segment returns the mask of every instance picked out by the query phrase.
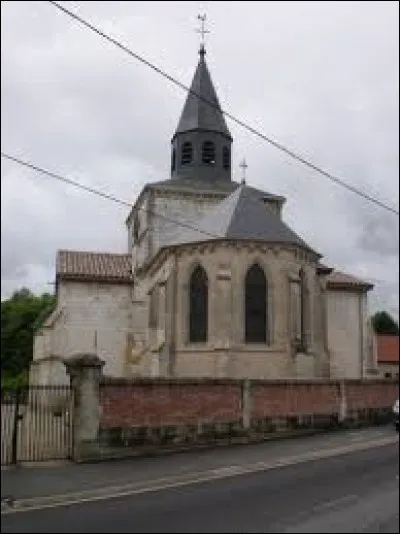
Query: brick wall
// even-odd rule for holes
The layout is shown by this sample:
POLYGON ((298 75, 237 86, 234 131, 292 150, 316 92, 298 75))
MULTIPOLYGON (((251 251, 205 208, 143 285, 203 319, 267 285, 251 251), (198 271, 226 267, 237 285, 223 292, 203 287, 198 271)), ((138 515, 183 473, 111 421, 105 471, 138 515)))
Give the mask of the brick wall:
POLYGON ((393 405, 394 401, 399 395, 399 387, 397 382, 393 381, 374 381, 369 384, 355 381, 349 382, 346 386, 346 399, 348 411, 360 410, 368 408, 379 408, 385 405, 393 405))
POLYGON ((155 380, 141 380, 130 383, 120 381, 114 384, 110 383, 103 385, 100 391, 100 400, 102 411, 101 424, 102 428, 119 428, 177 426, 188 424, 225 422, 241 420, 241 386, 239 382, 234 383, 211 381, 197 382, 170 382, 155 380))
POLYGON ((100 394, 101 412, 101 425, 102 429, 115 428, 157 427, 223 423, 241 421, 244 416, 244 412, 248 410, 251 420, 308 415, 338 415, 343 407, 343 391, 349 414, 358 410, 390 408, 398 395, 398 384, 387 380, 355 381, 345 381, 342 388, 339 381, 251 381, 248 395, 243 395, 245 385, 244 381, 204 379, 196 380, 138 379, 133 381, 107 379, 102 385, 100 394))
POLYGON ((251 411, 252 418, 281 417, 300 415, 323 414, 335 414, 339 413, 340 401, 340 395, 339 384, 334 382, 330 383, 314 383, 300 382, 302 383, 289 382, 281 384, 264 382, 259 384, 253 384, 251 391, 252 404, 251 411))

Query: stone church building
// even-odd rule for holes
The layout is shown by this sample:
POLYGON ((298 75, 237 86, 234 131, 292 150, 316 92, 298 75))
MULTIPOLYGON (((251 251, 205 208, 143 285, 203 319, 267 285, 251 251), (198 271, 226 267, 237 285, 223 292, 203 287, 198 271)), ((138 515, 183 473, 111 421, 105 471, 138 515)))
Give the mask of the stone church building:
POLYGON ((321 262, 322 256, 284 223, 283 216, 285 198, 232 180, 231 156, 233 140, 221 111, 202 48, 198 64, 177 128, 172 138, 170 177, 164 181, 145 185, 127 217, 127 252, 123 254, 59 250, 56 262, 56 307, 35 336, 31 381, 38 383, 55 383, 67 380, 61 361, 78 352, 96 352, 105 363, 104 374, 117 377, 144 376, 263 378, 366 377, 377 368, 371 345, 371 330, 367 320, 367 295, 373 285, 350 275, 335 271, 321 262))

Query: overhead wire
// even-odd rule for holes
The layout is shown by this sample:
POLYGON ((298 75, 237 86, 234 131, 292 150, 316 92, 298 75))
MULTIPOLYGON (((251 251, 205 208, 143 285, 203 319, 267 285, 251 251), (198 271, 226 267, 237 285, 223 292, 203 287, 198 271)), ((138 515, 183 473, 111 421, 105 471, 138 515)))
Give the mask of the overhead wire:
POLYGON ((398 216, 400 211, 377 198, 357 188, 341 179, 288 148, 281 143, 264 134, 258 130, 235 116, 226 110, 221 108, 218 104, 204 97, 156 65, 95 26, 94 25, 54 0, 47 0, 53 6, 74 20, 131 56, 188 93, 192 94, 208 105, 218 110, 224 115, 240 126, 268 143, 282 152, 338 185, 372 203, 398 216))
MULTIPOLYGON (((132 204, 113 195, 88 186, 77 181, 66 177, 58 173, 53 172, 9 154, 2 151, 1 156, 8 160, 35 171, 53 179, 63 182, 105 199, 126 207, 132 208, 132 204)), ((169 222, 203 234, 213 238, 219 238, 220 236, 206 231, 187 222, 169 217, 150 208, 139 207, 137 211, 142 211, 150 214, 169 222)))

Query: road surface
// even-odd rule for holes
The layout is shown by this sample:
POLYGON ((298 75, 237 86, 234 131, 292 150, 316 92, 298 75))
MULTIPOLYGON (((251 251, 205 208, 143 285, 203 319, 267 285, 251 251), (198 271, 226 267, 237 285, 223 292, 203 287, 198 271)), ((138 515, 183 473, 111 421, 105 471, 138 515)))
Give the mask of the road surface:
POLYGON ((323 532, 378 532, 399 533, 399 460, 398 443, 355 452, 327 459, 322 459, 261 472, 151 492, 59 507, 13 513, 2 516, 1 532, 9 533, 14 532, 38 533, 49 532, 68 533, 177 532, 323 532))

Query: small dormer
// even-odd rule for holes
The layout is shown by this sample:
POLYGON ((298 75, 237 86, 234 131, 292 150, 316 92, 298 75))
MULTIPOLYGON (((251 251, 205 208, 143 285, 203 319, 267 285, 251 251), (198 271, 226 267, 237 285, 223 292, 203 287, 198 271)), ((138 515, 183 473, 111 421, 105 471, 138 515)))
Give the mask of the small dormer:
POLYGON ((271 211, 281 219, 282 219, 282 213, 283 207, 286 201, 287 200, 283 197, 272 195, 270 196, 265 196, 263 199, 264 204, 265 204, 270 211, 271 211))

